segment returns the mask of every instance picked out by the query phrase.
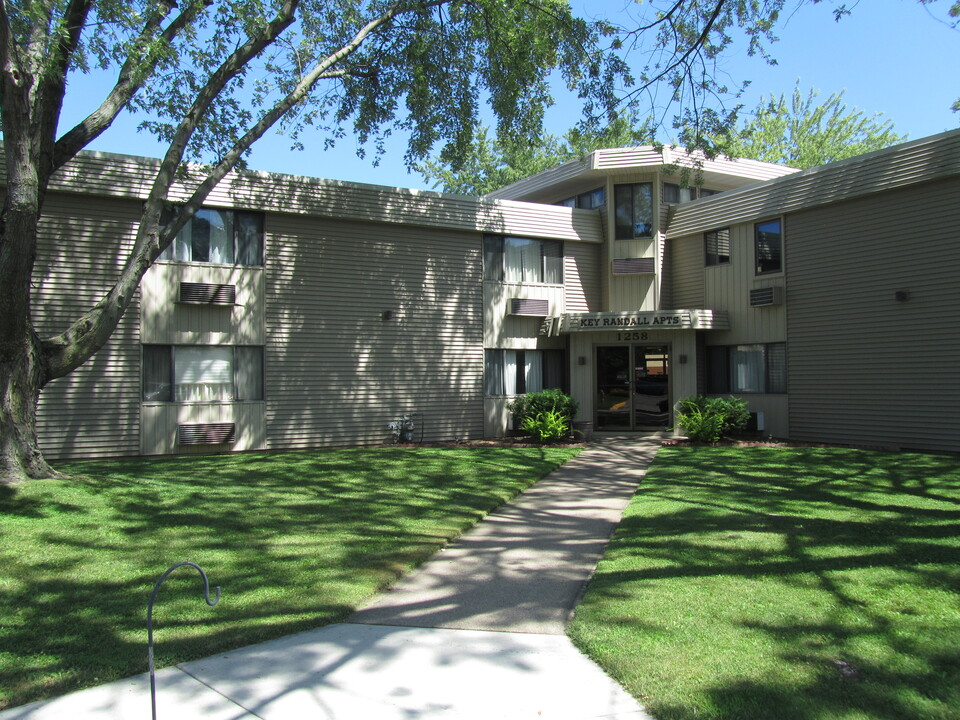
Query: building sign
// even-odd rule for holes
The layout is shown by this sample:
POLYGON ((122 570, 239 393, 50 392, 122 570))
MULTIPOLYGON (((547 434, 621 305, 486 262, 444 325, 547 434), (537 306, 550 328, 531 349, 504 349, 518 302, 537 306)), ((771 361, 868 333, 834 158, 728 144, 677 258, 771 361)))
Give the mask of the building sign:
POLYGON ((729 319, 725 312, 697 309, 681 310, 593 313, 570 313, 555 317, 546 318, 541 327, 541 335, 555 335, 578 332, 599 331, 646 330, 688 330, 692 329, 709 330, 729 330, 729 319))
POLYGON ((566 326, 561 328, 567 332, 574 332, 592 330, 611 330, 641 328, 648 329, 671 329, 692 328, 689 312, 639 312, 626 314, 613 314, 607 313, 583 315, 569 315, 565 316, 566 326))

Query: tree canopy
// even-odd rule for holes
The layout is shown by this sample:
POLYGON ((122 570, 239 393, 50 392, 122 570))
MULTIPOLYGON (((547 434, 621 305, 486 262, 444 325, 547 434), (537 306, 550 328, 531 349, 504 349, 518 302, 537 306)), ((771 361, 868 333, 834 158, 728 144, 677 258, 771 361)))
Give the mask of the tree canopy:
POLYGON ((557 75, 581 98, 587 114, 601 116, 614 110, 617 87, 631 83, 624 60, 605 49, 603 38, 612 30, 604 23, 577 19, 564 0, 163 0, 7 0, 0 4, 0 118, 4 139, 6 182, 0 239, 0 477, 10 479, 53 474, 36 442, 35 416, 38 393, 48 383, 73 371, 100 349, 113 332, 147 269, 255 141, 278 123, 296 140, 309 125, 319 128, 330 142, 349 134, 375 147, 397 127, 410 131, 406 159, 411 163, 439 145, 450 158, 462 157, 470 147, 482 105, 490 106, 502 138, 536 137, 557 75), (126 110, 140 111, 145 127, 168 146, 143 206, 134 245, 118 278, 99 301, 53 336, 39 337, 30 303, 39 223, 50 178, 126 110), (93 67, 113 69, 115 80, 93 112, 73 128, 58 128, 71 73, 93 67), (185 203, 172 207, 166 198, 184 160, 207 162, 185 203))
POLYGON ((432 158, 417 165, 416 169, 446 192, 464 194, 482 195, 565 162, 576 159, 595 149, 639 145, 650 140, 645 130, 625 118, 618 117, 606 127, 594 132, 577 127, 571 128, 562 138, 548 133, 534 143, 507 141, 491 138, 486 128, 480 128, 467 159, 456 169, 440 157, 432 158))
POLYGON ((843 101, 844 91, 832 94, 823 102, 818 104, 819 91, 811 89, 805 96, 797 86, 788 102, 785 95, 771 96, 761 102, 755 110, 747 116, 741 126, 729 134, 723 150, 732 156, 783 164, 803 169, 851 157, 887 147, 905 139, 895 131, 892 121, 879 114, 870 115, 857 108, 849 108, 843 101))

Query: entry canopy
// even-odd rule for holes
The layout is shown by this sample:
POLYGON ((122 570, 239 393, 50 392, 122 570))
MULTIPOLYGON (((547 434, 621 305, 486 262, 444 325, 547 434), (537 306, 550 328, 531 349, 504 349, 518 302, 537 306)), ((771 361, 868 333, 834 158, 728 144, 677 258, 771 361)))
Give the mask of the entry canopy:
POLYGON ((677 310, 611 312, 597 313, 570 313, 546 318, 542 324, 540 334, 552 336, 577 332, 586 332, 628 330, 730 330, 729 318, 727 312, 704 309, 679 309, 677 310))

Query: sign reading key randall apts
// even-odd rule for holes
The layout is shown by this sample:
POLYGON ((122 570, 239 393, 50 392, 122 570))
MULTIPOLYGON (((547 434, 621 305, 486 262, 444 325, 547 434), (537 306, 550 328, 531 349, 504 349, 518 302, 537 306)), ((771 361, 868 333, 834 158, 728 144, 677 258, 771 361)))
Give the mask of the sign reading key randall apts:
POLYGON ((692 309, 688 310, 648 311, 604 313, 569 313, 559 317, 559 333, 566 333, 590 331, 603 331, 633 329, 656 330, 713 329, 729 329, 729 321, 726 313, 709 310, 692 309))

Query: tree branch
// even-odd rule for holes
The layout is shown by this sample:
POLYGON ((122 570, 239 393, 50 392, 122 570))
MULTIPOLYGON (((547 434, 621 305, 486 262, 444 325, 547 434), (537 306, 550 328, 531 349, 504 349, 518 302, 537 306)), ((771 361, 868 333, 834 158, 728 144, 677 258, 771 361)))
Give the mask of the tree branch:
POLYGON ((99 107, 60 138, 55 145, 53 159, 53 172, 60 168, 77 154, 80 150, 105 131, 153 73, 160 57, 156 52, 144 57, 140 53, 152 43, 170 43, 205 9, 212 4, 214 0, 203 0, 192 2, 161 32, 156 34, 161 24, 176 4, 172 0, 163 0, 148 19, 131 48, 118 74, 117 82, 99 107))

